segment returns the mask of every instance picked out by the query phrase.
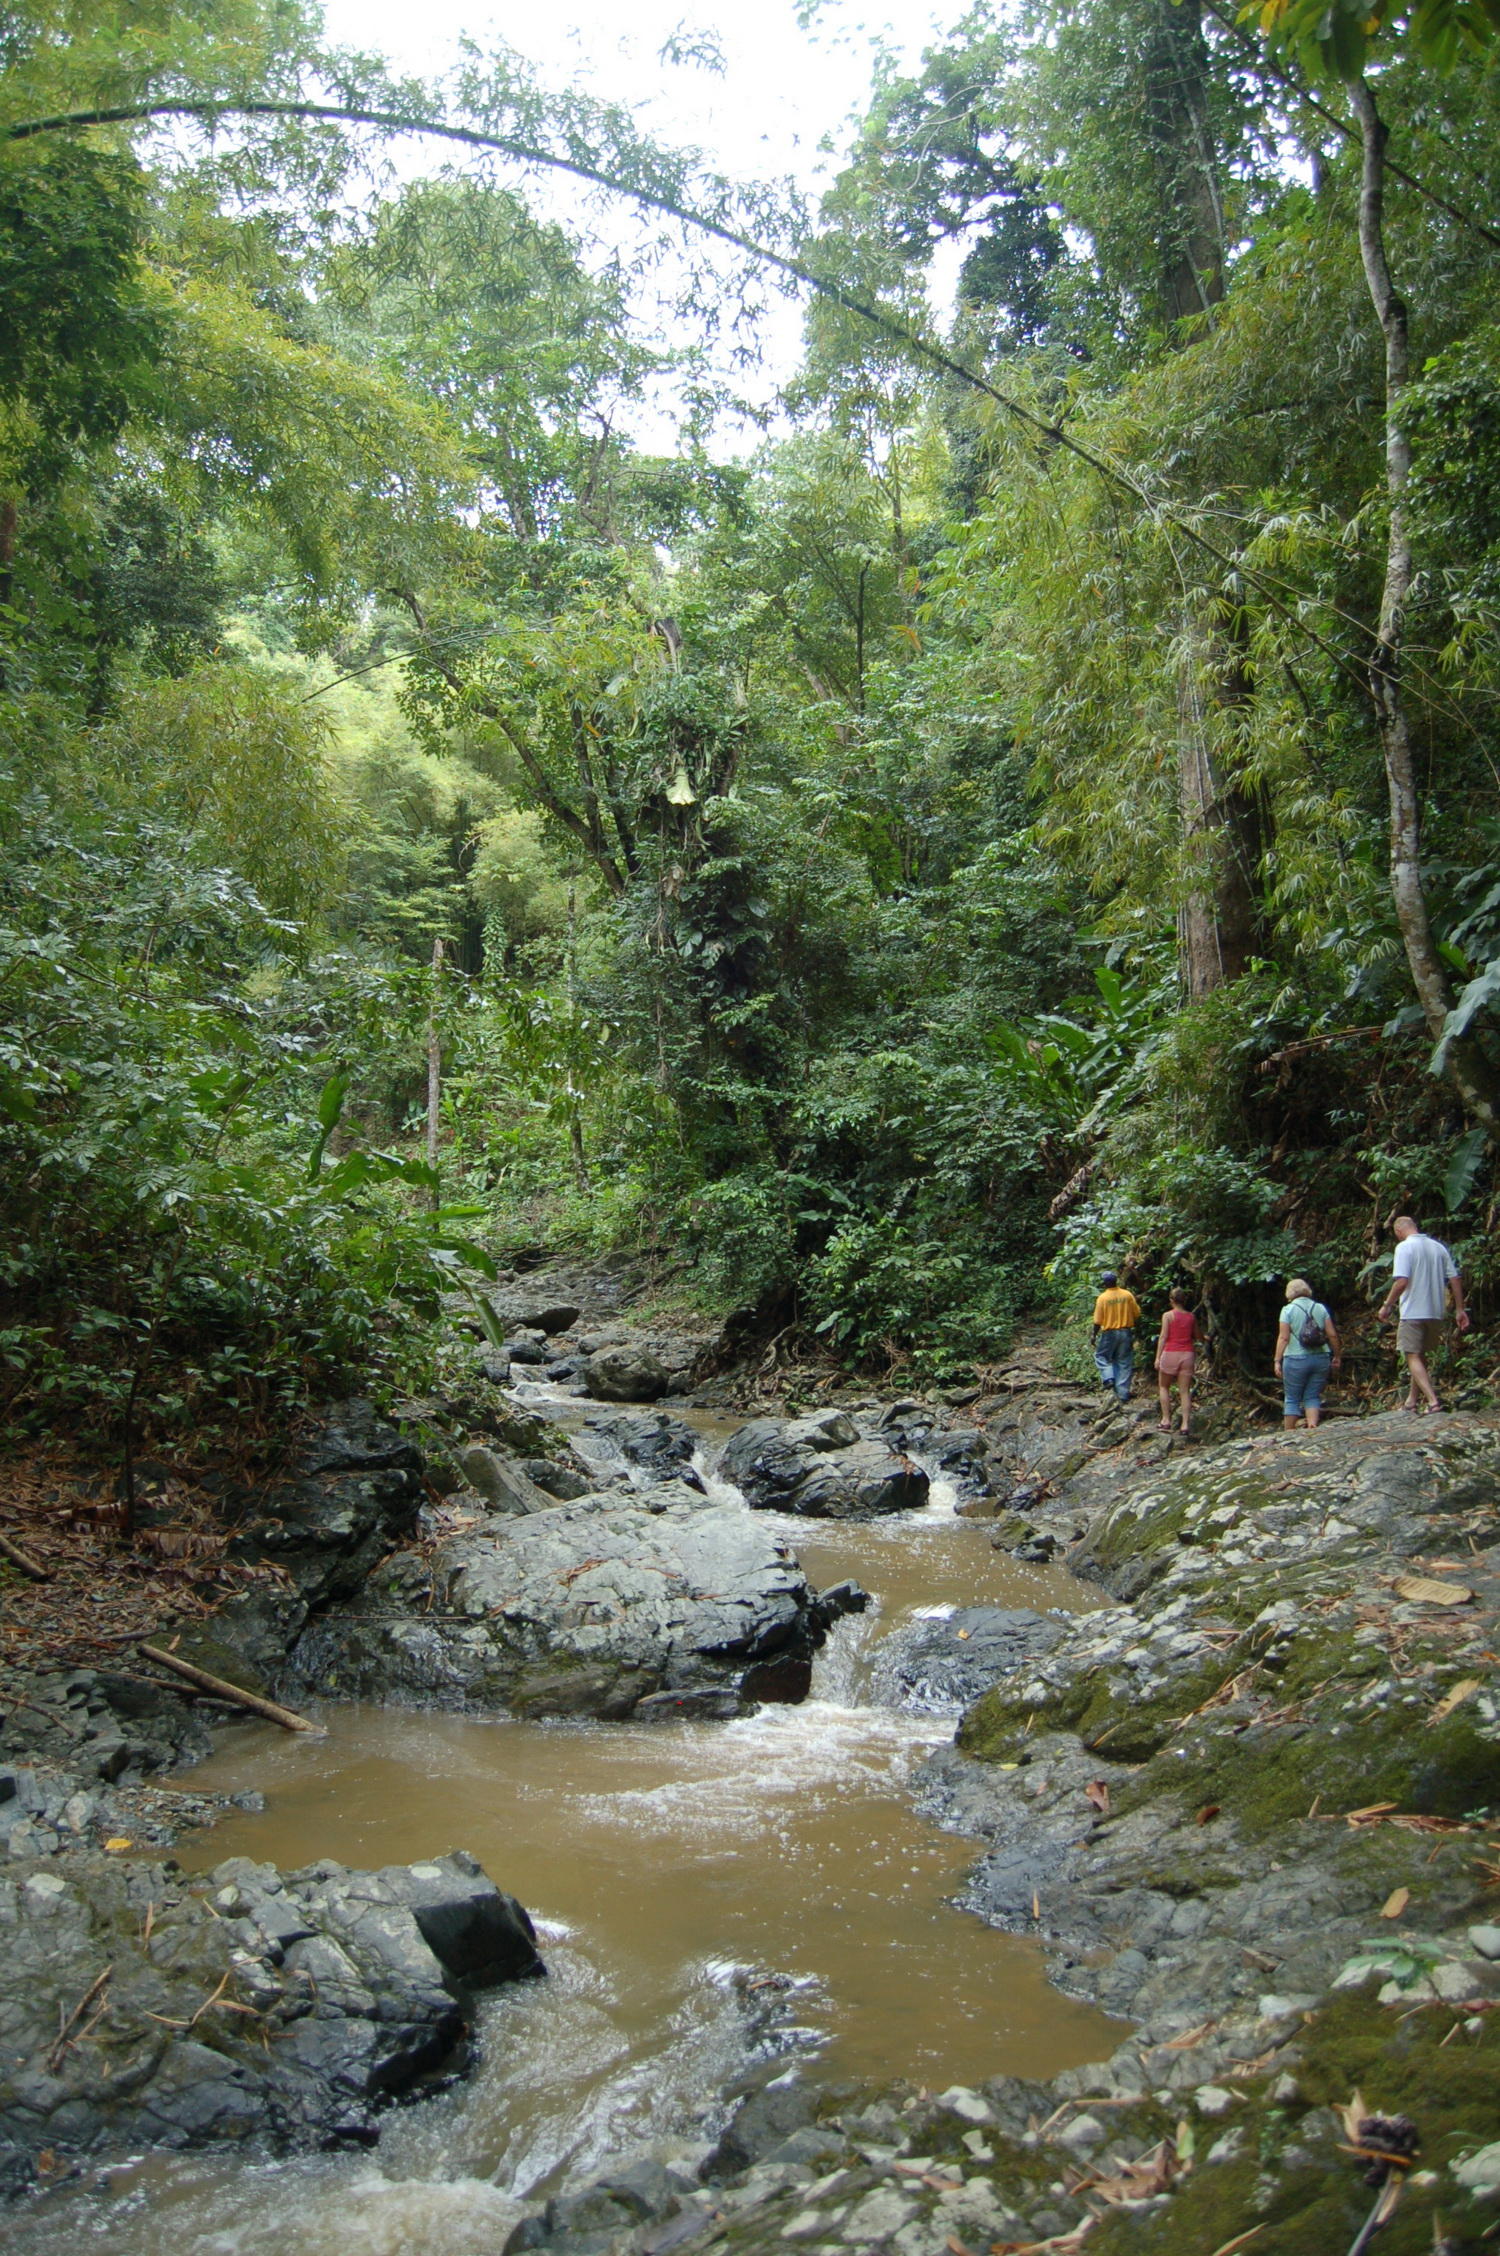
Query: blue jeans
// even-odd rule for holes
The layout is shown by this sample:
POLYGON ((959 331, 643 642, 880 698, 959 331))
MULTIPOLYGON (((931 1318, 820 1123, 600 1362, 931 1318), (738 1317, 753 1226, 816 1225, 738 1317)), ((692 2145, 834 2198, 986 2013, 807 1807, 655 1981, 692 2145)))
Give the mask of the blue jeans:
POLYGON ((1305 1408, 1320 1408, 1331 1369, 1331 1352, 1309 1353, 1287 1352, 1283 1359, 1284 1417, 1297 1418, 1305 1408))
POLYGON ((1129 1401, 1134 1367, 1134 1333, 1130 1328, 1100 1330, 1094 1345, 1094 1356, 1102 1382, 1112 1388, 1122 1403, 1129 1401))

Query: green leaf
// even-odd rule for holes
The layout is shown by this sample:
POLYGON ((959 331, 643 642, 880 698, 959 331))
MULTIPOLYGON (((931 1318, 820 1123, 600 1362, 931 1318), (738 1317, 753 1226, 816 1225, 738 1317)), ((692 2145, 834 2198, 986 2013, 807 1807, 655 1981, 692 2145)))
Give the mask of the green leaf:
POLYGON ((1429 1062, 1429 1071, 1440 1076, 1445 1070, 1451 1044, 1465 1035, 1480 1012, 1500 1001, 1500 956, 1490 959, 1484 970, 1466 984, 1444 1022, 1442 1034, 1429 1062))
POLYGON ((351 1077, 347 1071, 339 1071, 332 1076, 321 1091, 316 1110, 319 1125, 330 1134, 341 1116, 351 1077))
POLYGON ((341 1116, 351 1077, 345 1070, 332 1075, 321 1091, 316 1109, 319 1130, 310 1154, 307 1171, 309 1181, 315 1181, 320 1173, 327 1144, 341 1116))
POLYGON ((436 1243, 438 1250, 454 1254, 492 1282, 499 1276, 498 1265, 486 1249, 467 1239, 444 1234, 436 1243))
POLYGON ((1446 1213, 1451 1217, 1459 1211, 1473 1186, 1488 1147, 1488 1130, 1478 1126, 1461 1139, 1450 1158, 1444 1179, 1443 1192, 1446 1213))
POLYGON ((506 1342, 506 1332, 489 1300, 474 1287, 465 1284, 464 1288, 474 1307, 482 1328, 489 1343, 497 1349, 504 1350, 506 1342))

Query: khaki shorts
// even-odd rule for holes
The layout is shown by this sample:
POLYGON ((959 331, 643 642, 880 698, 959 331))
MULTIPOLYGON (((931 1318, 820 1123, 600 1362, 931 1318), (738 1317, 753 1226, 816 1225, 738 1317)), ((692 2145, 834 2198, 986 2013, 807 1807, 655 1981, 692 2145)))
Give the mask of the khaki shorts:
POLYGON ((1425 1356, 1441 1345, 1446 1331, 1446 1319, 1418 1320, 1401 1319, 1398 1323, 1396 1344, 1399 1352, 1425 1356))

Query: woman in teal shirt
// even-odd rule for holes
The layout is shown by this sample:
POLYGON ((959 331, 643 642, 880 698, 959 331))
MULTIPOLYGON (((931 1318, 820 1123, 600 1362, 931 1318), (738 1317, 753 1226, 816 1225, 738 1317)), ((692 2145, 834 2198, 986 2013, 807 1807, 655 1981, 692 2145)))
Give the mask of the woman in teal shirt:
POLYGON ((1314 1298, 1311 1285, 1304 1278, 1292 1277, 1286 1282, 1287 1301, 1280 1314, 1274 1368, 1283 1385, 1283 1430, 1293 1430, 1302 1417, 1310 1430, 1320 1423, 1322 1398, 1331 1372, 1341 1367, 1341 1345, 1335 1324, 1326 1305, 1314 1298))

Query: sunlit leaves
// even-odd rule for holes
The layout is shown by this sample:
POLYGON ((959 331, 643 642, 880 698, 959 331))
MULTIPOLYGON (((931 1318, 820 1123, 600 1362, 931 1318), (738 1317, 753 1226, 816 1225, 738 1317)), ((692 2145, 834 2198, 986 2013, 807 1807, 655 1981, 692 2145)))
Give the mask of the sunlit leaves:
POLYGON ((1272 44, 1291 54, 1313 77, 1351 80, 1361 73, 1374 46, 1404 41, 1424 63, 1440 70, 1450 70, 1465 52, 1482 52, 1500 33, 1500 4, 1495 0, 1416 0, 1414 5, 1392 7, 1387 0, 1254 0, 1241 11, 1241 21, 1254 21, 1272 44))

